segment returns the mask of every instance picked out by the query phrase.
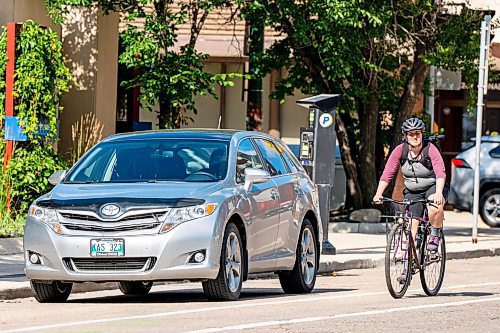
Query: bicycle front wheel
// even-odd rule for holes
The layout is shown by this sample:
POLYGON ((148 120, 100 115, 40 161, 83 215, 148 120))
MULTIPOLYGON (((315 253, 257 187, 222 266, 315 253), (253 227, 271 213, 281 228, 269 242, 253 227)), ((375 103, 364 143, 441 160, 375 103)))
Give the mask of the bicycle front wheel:
POLYGON ((422 287, 425 293, 430 296, 436 296, 442 285, 444 279, 446 258, 446 253, 445 238, 442 230, 440 233, 440 242, 437 251, 429 251, 427 247, 427 243, 429 239, 429 229, 426 229, 422 245, 422 264, 420 272, 420 278, 422 287))
POLYGON ((411 278, 411 264, 412 256, 409 245, 409 234, 403 228, 401 224, 395 224, 390 231, 386 248, 385 257, 385 277, 388 290, 392 297, 397 298, 401 298, 406 292, 410 284, 411 278))

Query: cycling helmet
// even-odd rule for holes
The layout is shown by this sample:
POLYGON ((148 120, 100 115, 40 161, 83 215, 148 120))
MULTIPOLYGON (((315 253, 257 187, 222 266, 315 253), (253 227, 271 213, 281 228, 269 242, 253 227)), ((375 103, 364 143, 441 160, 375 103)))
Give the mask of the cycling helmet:
POLYGON ((417 131, 415 130, 424 131, 425 129, 425 125, 423 121, 417 118, 408 118, 410 119, 405 120, 403 124, 402 125, 402 134, 404 135, 409 132, 412 131, 417 131))

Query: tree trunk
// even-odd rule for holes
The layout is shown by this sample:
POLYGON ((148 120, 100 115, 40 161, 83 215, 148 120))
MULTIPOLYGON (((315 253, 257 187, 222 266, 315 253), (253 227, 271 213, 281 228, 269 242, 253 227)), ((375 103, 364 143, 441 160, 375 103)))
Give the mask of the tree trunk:
POLYGON ((377 91, 378 85, 376 79, 373 77, 369 85, 370 91, 370 96, 363 107, 363 113, 360 119, 361 140, 359 161, 360 161, 358 172, 363 185, 362 192, 362 199, 365 206, 369 204, 376 191, 377 186, 376 163, 376 140, 377 124, 379 108, 379 102, 377 96, 377 91))
MULTIPOLYGON (((414 58, 414 60, 409 77, 405 85, 404 91, 400 101, 398 110, 392 131, 393 135, 392 134, 393 140, 391 146, 391 151, 398 145, 400 144, 402 135, 401 131, 401 127, 404 121, 412 115, 419 95, 422 92, 428 72, 428 66, 420 59, 420 55, 425 54, 425 45, 421 43, 417 43, 414 58)), ((394 189, 396 176, 394 178, 385 191, 385 196, 391 196, 394 189)))
POLYGON ((360 185, 358 177, 358 169, 356 165, 354 157, 352 155, 352 151, 346 127, 346 122, 341 114, 337 112, 336 130, 340 148, 342 161, 346 175, 347 185, 346 201, 345 208, 351 208, 358 209, 362 208, 362 203, 363 203, 360 185))
POLYGON ((419 42, 416 46, 416 50, 414 55, 414 59, 409 77, 405 85, 405 88, 402 96, 400 100, 399 107, 394 124, 393 131, 393 140, 391 146, 391 150, 401 143, 401 127, 404 121, 413 113, 419 94, 422 92, 428 72, 428 65, 423 62, 419 56, 425 53, 425 45, 419 42))
POLYGON ((173 123, 171 106, 170 102, 160 98, 159 101, 159 112, 158 116, 159 124, 159 129, 163 129, 172 128, 172 123, 173 123))

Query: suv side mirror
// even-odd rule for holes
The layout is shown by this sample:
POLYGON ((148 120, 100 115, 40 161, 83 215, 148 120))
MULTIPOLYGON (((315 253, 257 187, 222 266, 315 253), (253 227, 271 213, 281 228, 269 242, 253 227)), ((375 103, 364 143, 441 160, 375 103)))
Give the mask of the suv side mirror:
POLYGON ((244 188, 247 192, 248 191, 250 190, 253 184, 265 183, 266 182, 271 179, 270 175, 267 171, 260 169, 250 168, 246 168, 244 172, 245 172, 245 181, 244 188))
POLYGON ((48 182, 53 185, 56 185, 62 181, 66 175, 67 171, 66 170, 62 170, 54 173, 48 178, 48 182))

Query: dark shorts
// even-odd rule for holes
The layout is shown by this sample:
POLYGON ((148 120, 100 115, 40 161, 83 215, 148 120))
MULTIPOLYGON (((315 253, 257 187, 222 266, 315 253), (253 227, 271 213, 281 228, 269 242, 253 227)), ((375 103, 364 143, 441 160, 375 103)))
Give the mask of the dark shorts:
MULTIPOLYGON (((421 199, 425 199, 436 192, 436 188, 435 184, 426 190, 420 191, 411 191, 407 189, 404 190, 403 193, 405 199, 414 200, 421 199)), ((410 212, 415 216, 421 217, 423 213, 424 208, 423 204, 418 203, 410 206, 410 212)), ((448 197, 450 187, 447 183, 443 189, 443 196, 446 202, 448 197)))

